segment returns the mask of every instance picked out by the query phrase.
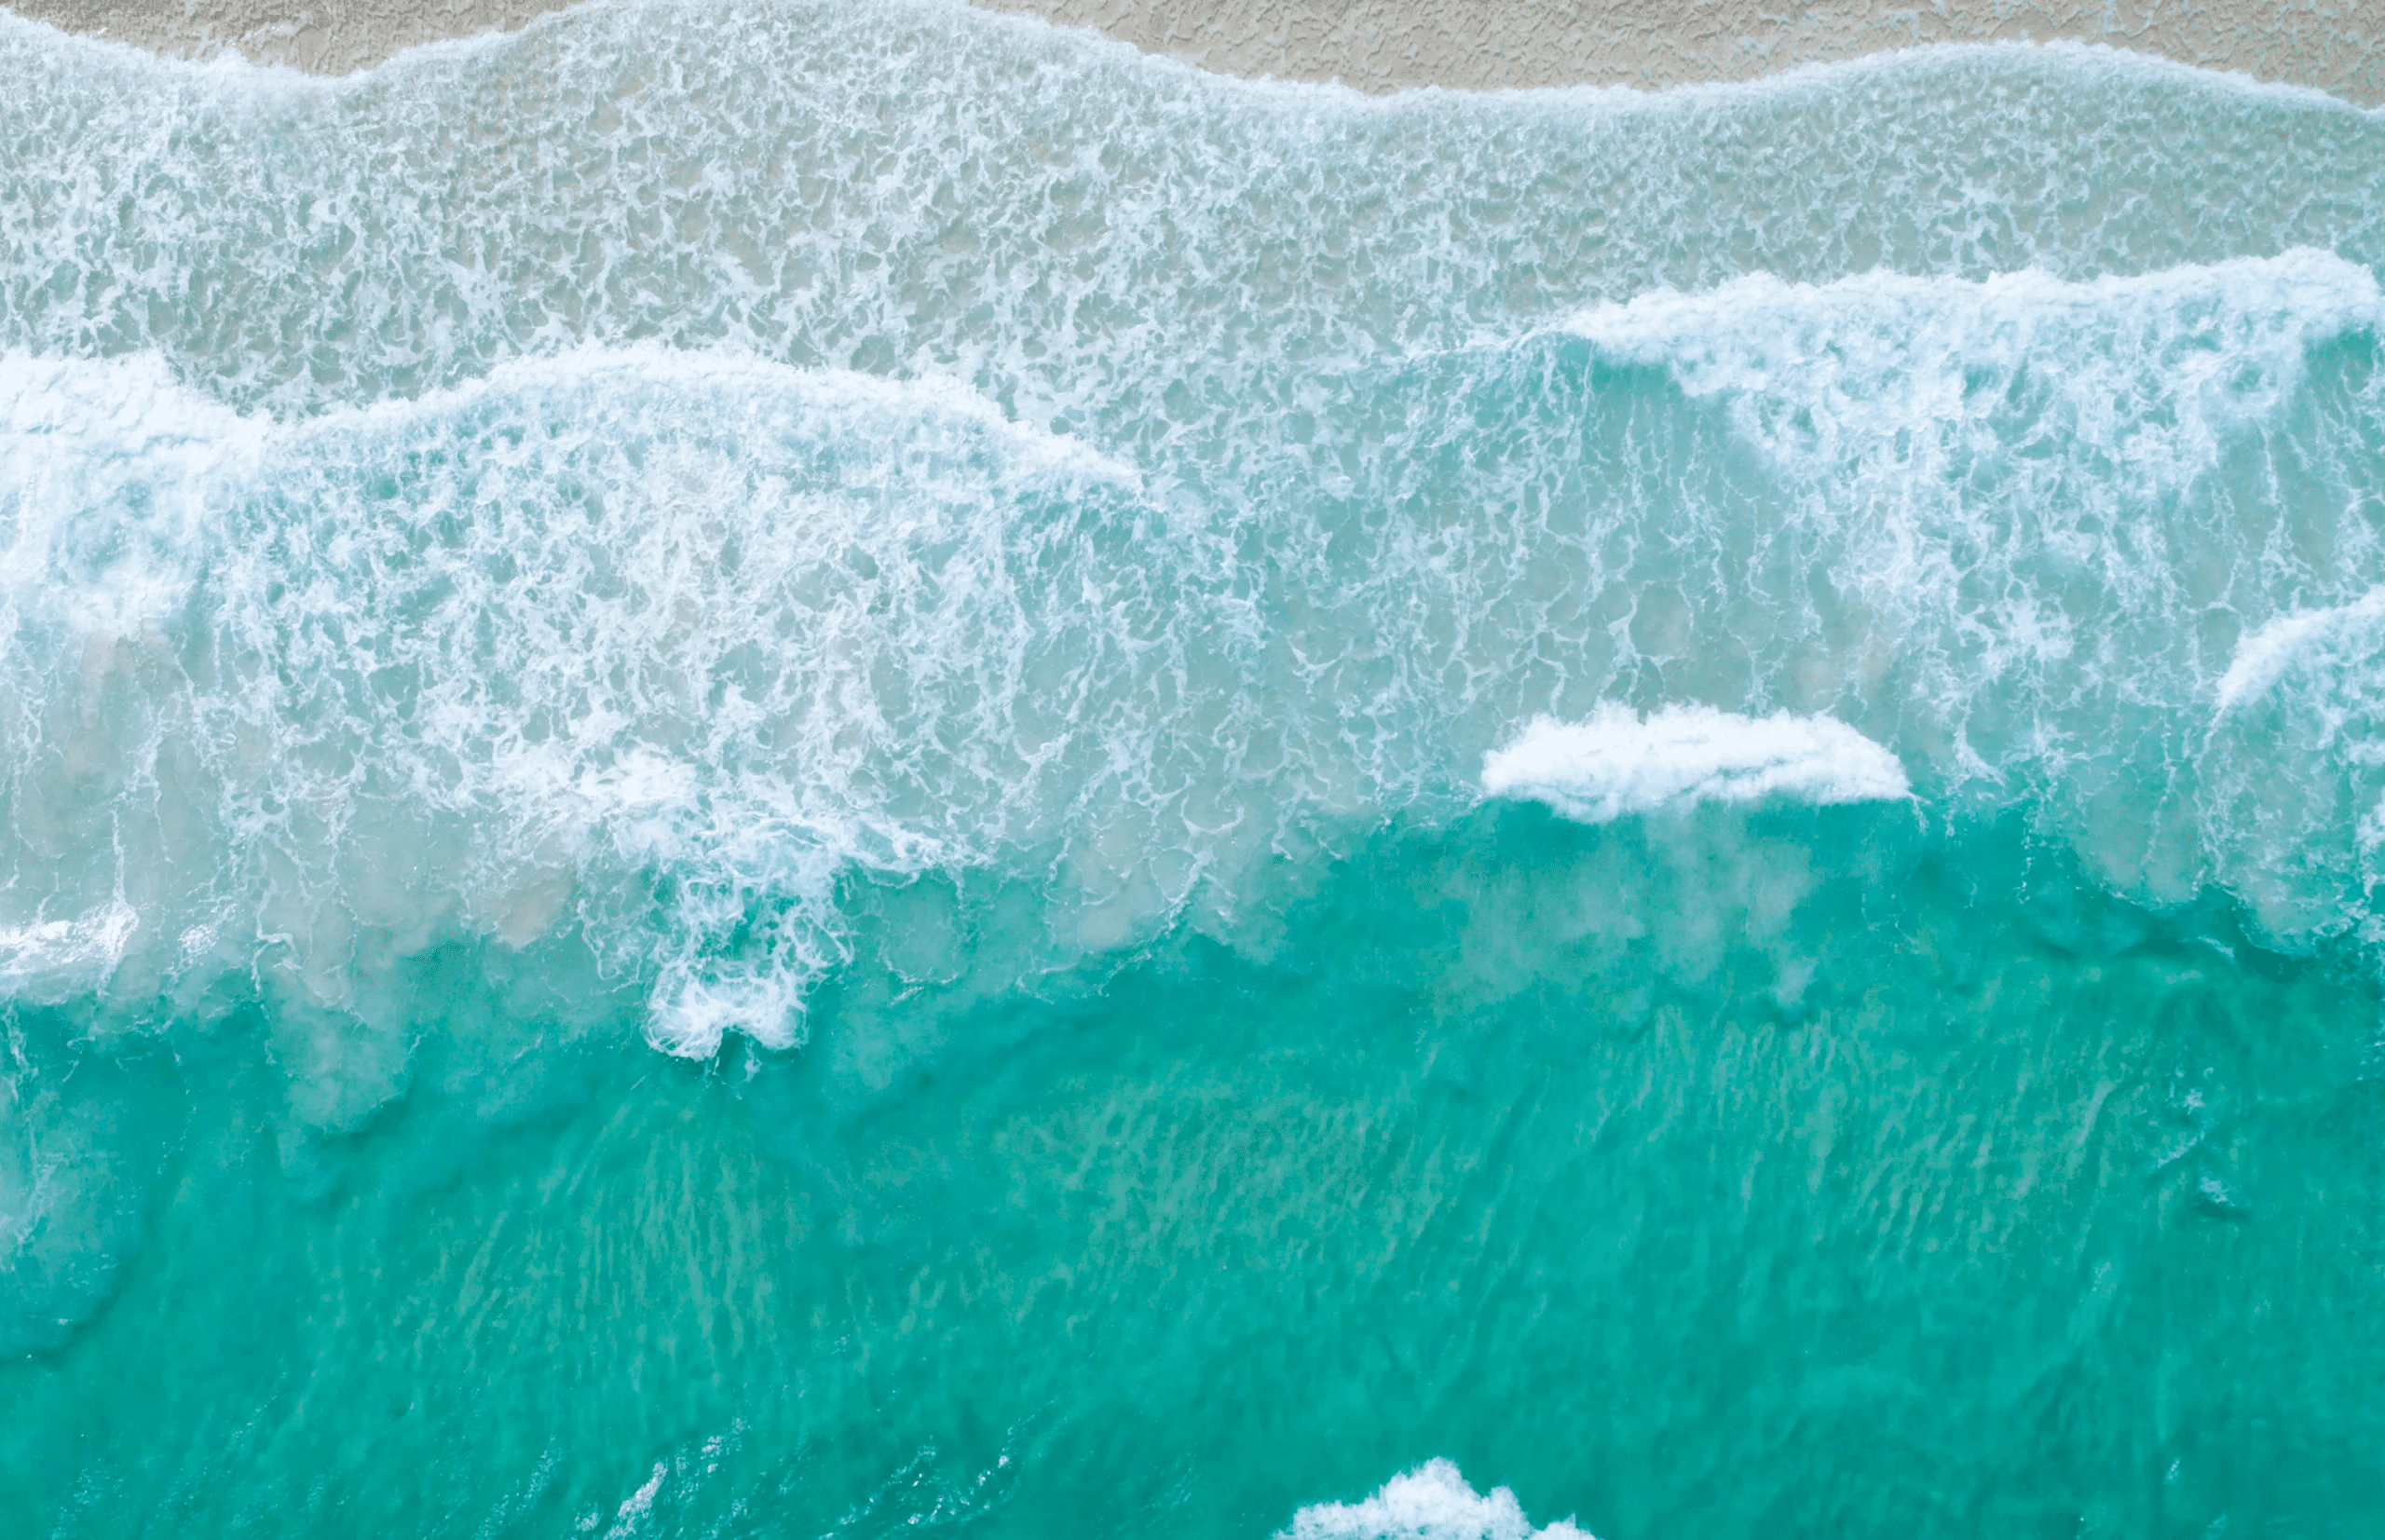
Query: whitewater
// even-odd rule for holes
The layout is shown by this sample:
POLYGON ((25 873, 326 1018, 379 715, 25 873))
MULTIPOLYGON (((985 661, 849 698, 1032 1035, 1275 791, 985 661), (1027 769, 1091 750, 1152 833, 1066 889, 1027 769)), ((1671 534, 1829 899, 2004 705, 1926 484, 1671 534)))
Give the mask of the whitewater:
POLYGON ((599 0, 508 36, 429 46, 348 79, 159 59, 0 15, 0 1500, 44 1533, 866 1534, 964 1522, 999 1533, 1401 1535, 2369 1533, 2378 1507, 2379 1026, 2385 1015, 2385 116, 2323 96, 2078 46, 1933 48, 1723 88, 1393 95, 1213 77, 1078 34, 931 0, 599 0))

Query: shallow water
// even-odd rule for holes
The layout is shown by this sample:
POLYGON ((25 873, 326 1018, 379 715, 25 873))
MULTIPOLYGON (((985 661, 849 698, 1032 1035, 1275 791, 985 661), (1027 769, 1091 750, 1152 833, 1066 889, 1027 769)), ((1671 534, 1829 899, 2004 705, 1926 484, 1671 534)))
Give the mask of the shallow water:
POLYGON ((0 1117, 0 1495, 40 1533, 866 1534, 965 1522, 994 1533, 1520 1536, 1566 1519, 1599 1535, 2370 1533, 2381 1520, 2378 1060, 2385 831, 2385 118, 2333 101, 2083 48, 1936 49, 1720 89, 1390 98, 1216 79, 1035 23, 906 0, 824 9, 629 0, 337 80, 162 61, 0 19, 0 974, 11 1069, 0 1117))

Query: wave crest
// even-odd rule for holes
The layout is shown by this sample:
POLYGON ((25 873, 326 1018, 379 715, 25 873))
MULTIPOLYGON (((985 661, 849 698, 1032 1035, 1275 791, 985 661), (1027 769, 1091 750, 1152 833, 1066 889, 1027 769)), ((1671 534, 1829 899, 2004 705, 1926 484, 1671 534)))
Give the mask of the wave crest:
POLYGON ((1545 716, 1534 720, 1510 744, 1485 756, 1480 784, 1487 795, 1543 801, 1577 822, 1604 823, 1624 815, 1708 801, 1742 803, 1778 797, 1820 805, 1901 798, 1911 795, 1906 776, 1894 756, 1840 721, 1783 712, 1759 719, 1697 705, 1666 707, 1643 717, 1610 702, 1584 723, 1565 724, 1545 716))
POLYGON ((1569 1519, 1536 1529, 1528 1521, 1514 1493, 1503 1486, 1485 1495, 1474 1492, 1452 1461, 1436 1458, 1386 1482, 1376 1493, 1356 1504, 1318 1504, 1302 1508, 1277 1540, 1594 1540, 1569 1519))

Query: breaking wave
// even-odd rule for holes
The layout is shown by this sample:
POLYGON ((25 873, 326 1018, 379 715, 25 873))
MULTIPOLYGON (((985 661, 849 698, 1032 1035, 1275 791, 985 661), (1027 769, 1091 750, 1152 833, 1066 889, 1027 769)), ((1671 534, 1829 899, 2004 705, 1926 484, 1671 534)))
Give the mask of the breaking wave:
POLYGON ((1014 419, 978 388, 639 345, 518 361, 453 390, 281 418, 218 404, 157 357, 0 361, 9 784, 20 812, 2 920, 26 941, 5 974, 30 991, 72 975, 131 1000, 233 973, 271 979, 311 1008, 367 1016, 359 958, 407 956, 440 935, 577 936, 612 976, 641 980, 655 1043, 701 1056, 735 1030, 774 1046, 799 1042, 804 993, 840 955, 836 887, 849 870, 1048 869, 1051 934, 1068 948, 1120 946, 1191 906, 1227 925, 1263 861, 1333 845, 1337 829, 1462 807, 1472 779, 1599 820, 1669 802, 1780 790, 1822 801, 1903 795, 2041 809, 2129 892, 2175 895, 2216 881, 2259 902, 2281 940, 2363 922, 2366 846, 2344 838, 2385 791, 2361 756, 2328 753, 2366 657, 2361 606, 2303 615, 2310 596, 2368 592, 2379 536, 2362 480, 2384 434, 2373 279, 2341 259, 2302 252, 2122 282, 1879 280, 1638 301, 1559 337, 1317 374, 1305 415, 1215 408, 1239 484, 1199 444, 1115 444, 1014 419))
POLYGON ((1564 1520, 1538 1529, 1530 1524, 1513 1493, 1502 1487, 1486 1496, 1474 1492, 1453 1463, 1437 1458, 1392 1479, 1374 1494, 1356 1504, 1317 1504, 1302 1508, 1283 1534, 1290 1540, 1592 1540, 1588 1532, 1564 1520))
POLYGON ((1845 725, 1828 717, 1802 717, 1784 712, 1759 720, 1702 707, 1667 707, 1643 719, 1611 704, 1582 724, 1537 718, 1511 743, 1486 756, 1481 779, 1488 795, 1543 800, 1569 817, 1594 823, 1704 801, 1751 802, 1777 796, 1823 805, 1903 797, 1911 789, 1896 758, 1845 725))

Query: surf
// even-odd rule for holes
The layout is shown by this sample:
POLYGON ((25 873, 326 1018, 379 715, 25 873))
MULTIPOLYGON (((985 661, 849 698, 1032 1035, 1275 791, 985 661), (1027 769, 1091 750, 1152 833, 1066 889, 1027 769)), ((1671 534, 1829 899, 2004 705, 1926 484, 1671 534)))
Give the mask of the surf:
POLYGON ((1069 33, 938 4, 740 7, 622 0, 326 83, 235 63, 174 64, 0 18, 0 1372, 32 1408, 0 1470, 66 1533, 178 1502, 211 1523, 688 1533, 750 1522, 859 1534, 963 1520, 1002 1531, 1547 1534, 2152 1523, 2360 1510, 2367 1424, 2309 1362, 2374 1363, 2356 1321, 2379 955, 2385 123, 2341 102, 2078 48, 1945 48, 1671 92, 1403 93, 1227 82, 1069 33), (2233 1383, 2286 1411, 2231 1422, 2233 1383))

